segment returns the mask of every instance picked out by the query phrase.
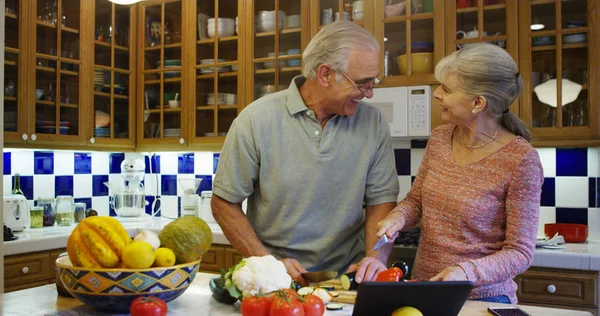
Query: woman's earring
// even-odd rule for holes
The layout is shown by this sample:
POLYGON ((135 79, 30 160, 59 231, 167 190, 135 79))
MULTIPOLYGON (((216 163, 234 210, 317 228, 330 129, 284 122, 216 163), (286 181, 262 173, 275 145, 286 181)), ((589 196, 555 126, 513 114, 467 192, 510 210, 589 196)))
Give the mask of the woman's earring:
POLYGON ((476 111, 475 109, 472 109, 472 110, 473 115, 476 111))

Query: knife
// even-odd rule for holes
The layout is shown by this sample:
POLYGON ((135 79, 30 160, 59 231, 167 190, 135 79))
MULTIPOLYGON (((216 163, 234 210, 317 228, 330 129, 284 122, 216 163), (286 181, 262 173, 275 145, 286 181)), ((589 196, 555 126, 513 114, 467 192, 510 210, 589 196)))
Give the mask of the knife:
POLYGON ((378 250, 382 247, 388 242, 388 239, 385 233, 378 241, 374 247, 373 246, 373 250, 378 250))
POLYGON ((334 271, 317 271, 315 272, 307 272, 301 273, 302 277, 311 283, 320 282, 330 280, 336 278, 338 274, 338 272, 334 271))

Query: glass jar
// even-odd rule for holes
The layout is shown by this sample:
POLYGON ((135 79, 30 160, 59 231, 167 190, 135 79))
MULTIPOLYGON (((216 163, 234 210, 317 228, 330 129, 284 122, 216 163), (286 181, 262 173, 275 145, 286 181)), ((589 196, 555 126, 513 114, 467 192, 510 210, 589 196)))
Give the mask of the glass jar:
POLYGON ((43 213, 44 211, 42 207, 38 206, 35 206, 30 209, 30 228, 42 228, 43 226, 43 213))
POLYGON ((38 206, 43 208, 43 226, 53 226, 55 222, 55 199, 53 198, 43 198, 39 197, 37 201, 37 206, 38 206))
POLYGON ((74 220, 74 202, 72 196, 57 196, 56 201, 56 221, 59 226, 68 226, 72 224, 74 220))
POLYGON ((84 203, 78 202, 80 203, 74 203, 74 219, 75 223, 78 223, 84 219, 85 219, 86 204, 84 203))

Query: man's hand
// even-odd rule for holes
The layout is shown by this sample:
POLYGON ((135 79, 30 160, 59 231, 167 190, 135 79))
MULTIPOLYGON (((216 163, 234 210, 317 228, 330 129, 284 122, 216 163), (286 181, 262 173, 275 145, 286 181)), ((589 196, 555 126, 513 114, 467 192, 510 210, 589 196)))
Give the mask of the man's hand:
POLYGON ((292 279, 299 283, 303 286, 307 286, 309 285, 308 281, 303 278, 300 273, 308 272, 307 271, 296 259, 290 258, 286 258, 281 260, 282 262, 285 266, 289 275, 293 278, 292 279))
POLYGON ((435 276, 430 279, 430 281, 460 281, 467 280, 467 276, 464 270, 459 266, 451 266, 447 268, 446 268, 441 272, 435 276))
POLYGON ((385 234, 387 235, 388 239, 388 243, 393 243, 398 236, 399 232, 404 226, 406 221, 404 215, 399 212, 391 212, 381 221, 377 223, 377 237, 379 238, 385 234))
POLYGON ((364 257, 359 263, 351 265, 346 273, 356 271, 355 279, 358 284, 364 281, 374 281, 379 273, 387 269, 384 263, 377 259, 372 257, 364 257))

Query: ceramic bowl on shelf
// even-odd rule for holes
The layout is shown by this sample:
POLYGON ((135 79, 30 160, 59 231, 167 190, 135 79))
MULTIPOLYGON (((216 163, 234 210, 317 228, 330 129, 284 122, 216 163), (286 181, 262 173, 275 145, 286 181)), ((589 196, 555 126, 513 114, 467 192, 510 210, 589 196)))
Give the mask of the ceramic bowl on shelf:
MULTIPOLYGON (((412 74, 420 74, 433 73, 434 68, 433 53, 429 52, 425 53, 412 53, 411 56, 412 74)), ((407 58, 406 54, 398 56, 396 59, 401 74, 405 75, 408 73, 407 58)))
POLYGON ((171 301, 181 295, 191 285, 200 265, 200 260, 168 267, 154 267, 146 269, 135 269, 115 268, 111 269, 97 268, 74 267, 68 256, 56 259, 57 272, 67 291, 76 298, 94 309, 111 313, 129 313, 131 302, 136 298, 142 296, 155 296, 167 302, 171 301))
POLYGON ((403 1, 398 3, 390 5, 385 6, 384 11, 384 16, 387 17, 400 16, 404 14, 404 12, 406 5, 406 1, 403 1))
POLYGON ((573 34, 563 35, 563 43, 567 44, 584 43, 587 41, 587 34, 583 33, 575 33, 577 34, 573 34))
POLYGON ((180 106, 180 104, 178 100, 169 100, 168 103, 170 108, 179 108, 180 106))
POLYGON ((286 29, 291 28, 296 28, 301 26, 301 15, 290 15, 285 18, 285 22, 284 24, 286 29))

